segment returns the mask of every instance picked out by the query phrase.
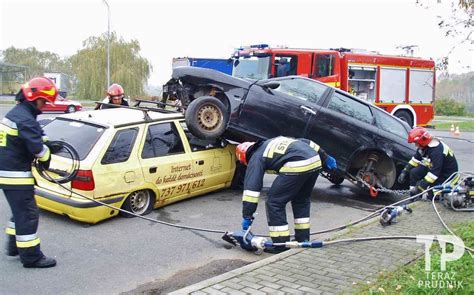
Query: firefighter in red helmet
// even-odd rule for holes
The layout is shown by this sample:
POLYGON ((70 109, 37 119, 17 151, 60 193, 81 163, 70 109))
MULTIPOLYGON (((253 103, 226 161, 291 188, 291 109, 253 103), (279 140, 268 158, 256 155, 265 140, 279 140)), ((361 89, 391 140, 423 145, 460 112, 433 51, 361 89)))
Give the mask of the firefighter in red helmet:
POLYGON ((50 150, 47 145, 44 133, 36 119, 46 102, 54 104, 57 94, 57 89, 52 81, 44 77, 36 77, 23 85, 16 96, 17 104, 5 115, 0 124, 0 186, 3 190, 12 212, 12 216, 6 229, 7 239, 7 255, 12 256, 19 255, 23 266, 27 268, 43 268, 55 266, 56 260, 46 257, 40 250, 40 241, 37 235, 39 216, 38 208, 34 196, 34 186, 35 182, 31 170, 32 160, 37 159, 44 168, 48 169, 51 155, 50 150))
MULTIPOLYGON (((440 184, 447 180, 452 174, 458 171, 458 165, 453 152, 448 145, 437 138, 433 137, 424 127, 416 127, 409 132, 408 139, 408 143, 415 143, 418 149, 409 162, 399 175, 398 182, 402 184, 406 182, 409 175, 410 195, 416 195, 430 187, 440 184)), ((454 178, 451 183, 455 184, 459 178, 454 178)), ((427 196, 432 197, 432 191, 427 196)))
MULTIPOLYGON (((332 170, 338 168, 335 159, 328 155, 315 143, 307 139, 295 139, 281 136, 261 142, 244 142, 236 147, 236 156, 241 163, 247 166, 244 182, 242 219, 242 229, 247 230, 252 223, 254 211, 256 211, 263 183, 263 178, 266 171, 278 174, 269 191, 266 202, 267 219, 270 236, 274 243, 283 243, 290 240, 290 235, 285 208, 287 203, 291 201, 294 218, 295 234, 295 240, 299 242, 310 241, 310 200, 313 189, 321 168, 332 170)), ((278 246, 271 249, 266 249, 267 252, 278 253, 287 249, 278 246)))
POLYGON ((103 101, 103 103, 111 104, 109 105, 99 105, 94 109, 102 109, 113 108, 115 104, 116 105, 129 106, 128 102, 125 98, 124 90, 122 86, 120 84, 114 83, 108 88, 107 92, 107 96, 103 101))

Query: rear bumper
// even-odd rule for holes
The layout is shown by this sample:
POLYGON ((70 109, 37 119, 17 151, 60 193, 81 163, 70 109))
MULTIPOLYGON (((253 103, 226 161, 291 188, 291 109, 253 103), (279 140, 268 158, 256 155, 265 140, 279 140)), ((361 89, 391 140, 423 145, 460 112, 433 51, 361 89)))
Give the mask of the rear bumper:
MULTIPOLYGON (((102 205, 84 198, 78 197, 71 197, 49 191, 43 188, 35 187, 35 195, 38 206, 43 209, 62 215, 65 215, 80 222, 91 223, 96 223, 114 216, 118 214, 119 211, 102 205)), ((100 200, 101 202, 120 208, 126 196, 118 196, 113 196, 100 200)))

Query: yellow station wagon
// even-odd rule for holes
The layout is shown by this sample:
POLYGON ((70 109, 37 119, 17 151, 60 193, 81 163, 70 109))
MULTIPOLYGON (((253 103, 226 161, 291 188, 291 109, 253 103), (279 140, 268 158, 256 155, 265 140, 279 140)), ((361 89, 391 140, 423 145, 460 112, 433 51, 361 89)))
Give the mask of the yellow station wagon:
MULTIPOLYGON (((174 112, 143 110, 131 108, 117 108, 95 111, 79 112, 58 117, 43 127, 50 140, 60 140, 69 143, 77 150, 80 160, 80 170, 75 178, 65 186, 77 193, 141 215, 148 214, 151 210, 177 201, 229 187, 232 181, 236 165, 235 147, 220 140, 202 140, 192 135, 187 128, 182 114, 174 112)), ((35 196, 39 207, 87 223, 95 223, 119 214, 127 216, 121 212, 96 203, 75 194, 41 177, 34 171, 37 181, 35 196)), ((68 155, 60 152, 52 156, 50 170, 59 173, 68 169, 72 161, 68 155)))

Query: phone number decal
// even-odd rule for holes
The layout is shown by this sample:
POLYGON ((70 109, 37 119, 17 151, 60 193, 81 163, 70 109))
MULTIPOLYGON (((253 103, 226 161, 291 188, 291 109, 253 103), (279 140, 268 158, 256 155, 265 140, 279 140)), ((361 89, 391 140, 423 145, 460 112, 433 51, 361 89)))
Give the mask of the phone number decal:
POLYGON ((205 178, 201 180, 197 180, 195 181, 182 184, 168 187, 161 190, 161 197, 165 198, 170 196, 174 194, 179 194, 184 192, 188 192, 189 193, 190 191, 204 186, 205 182, 205 178))

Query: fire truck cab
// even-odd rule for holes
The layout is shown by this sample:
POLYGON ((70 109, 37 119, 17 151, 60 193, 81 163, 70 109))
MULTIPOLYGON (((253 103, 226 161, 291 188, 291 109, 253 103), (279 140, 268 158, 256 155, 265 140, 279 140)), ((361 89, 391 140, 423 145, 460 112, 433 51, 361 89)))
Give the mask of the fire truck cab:
POLYGON ((263 79, 293 75, 300 75, 320 81, 341 89, 376 105, 406 122, 411 126, 426 126, 432 121, 434 114, 435 64, 433 60, 402 56, 396 56, 382 55, 377 53, 343 48, 326 50, 322 49, 306 49, 272 48, 265 44, 239 48, 233 54, 234 62, 232 75, 237 77, 253 79, 263 79))

